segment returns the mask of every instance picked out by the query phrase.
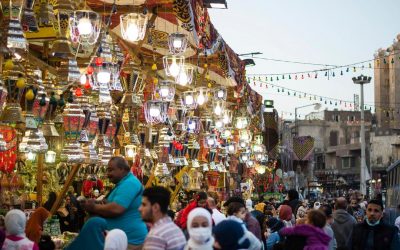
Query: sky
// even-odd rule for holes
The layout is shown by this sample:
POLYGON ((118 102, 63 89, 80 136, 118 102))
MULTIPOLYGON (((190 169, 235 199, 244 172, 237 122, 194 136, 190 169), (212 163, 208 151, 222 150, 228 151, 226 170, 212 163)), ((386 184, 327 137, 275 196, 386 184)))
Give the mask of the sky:
MULTIPOLYGON (((252 0, 228 0, 228 10, 209 9, 211 20, 218 31, 233 50, 239 54, 255 52, 263 52, 258 57, 323 64, 342 65, 373 59, 376 51, 380 48, 386 48, 392 45, 393 41, 400 32, 400 26, 398 20, 398 14, 400 10, 400 0, 252 0)), ((335 77, 325 78, 323 73, 319 73, 318 78, 308 78, 306 74, 304 80, 295 80, 281 79, 277 82, 275 75, 273 83, 283 87, 322 96, 351 101, 360 91, 360 87, 352 83, 352 77, 362 74, 373 77, 373 69, 369 69, 366 62, 365 69, 357 68, 355 73, 351 68, 348 74, 344 69, 344 75, 340 77, 340 70, 336 70, 335 77)), ((294 108, 315 103, 315 101, 303 98, 294 97, 292 91, 289 97, 287 91, 278 93, 276 88, 265 88, 265 84, 260 88, 258 82, 255 87, 251 81, 251 86, 265 98, 274 100, 275 107, 283 118, 294 119, 294 108)), ((255 58, 256 66, 247 68, 247 74, 277 74, 324 69, 324 66, 315 66, 269 61, 255 58)), ((373 104, 374 98, 373 78, 371 83, 365 86, 365 104, 373 104)), ((297 109, 301 119, 308 113, 314 111, 313 107, 297 109)), ((321 109, 345 109, 344 104, 336 106, 332 105, 325 105, 323 100, 321 109)), ((260 78, 265 82, 265 77, 260 78)))

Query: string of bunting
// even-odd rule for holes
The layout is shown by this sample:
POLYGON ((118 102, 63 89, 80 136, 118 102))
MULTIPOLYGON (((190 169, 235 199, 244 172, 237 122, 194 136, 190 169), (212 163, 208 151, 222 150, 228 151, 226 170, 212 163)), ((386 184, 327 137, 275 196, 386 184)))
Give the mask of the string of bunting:
POLYGON ((400 51, 398 52, 368 60, 363 61, 349 64, 345 65, 339 65, 325 64, 304 62, 275 59, 259 57, 252 57, 250 58, 265 60, 280 62, 299 64, 305 65, 309 65, 326 66, 323 68, 305 71, 290 72, 282 73, 265 73, 247 74, 250 76, 261 76, 265 77, 265 81, 273 82, 275 78, 276 81, 283 80, 297 80, 309 78, 310 79, 318 79, 319 73, 326 77, 330 80, 330 77, 342 76, 346 73, 352 72, 356 73, 358 69, 364 70, 365 69, 387 69, 387 67, 381 67, 381 60, 384 65, 395 65, 395 58, 400 61, 400 51), (376 60, 377 67, 371 65, 376 60), (391 56, 391 59, 387 58, 391 56))
MULTIPOLYGON (((326 105, 330 105, 336 107, 341 104, 343 108, 352 109, 354 110, 354 101, 352 101, 323 96, 311 93, 301 91, 284 87, 257 79, 253 76, 253 86, 256 86, 258 81, 260 87, 263 87, 263 83, 267 89, 269 85, 272 89, 277 88, 277 93, 281 93, 281 95, 285 95, 284 92, 288 96, 307 99, 310 101, 317 101, 321 102, 326 105)), ((364 104, 364 110, 368 110, 376 112, 381 111, 385 112, 388 116, 393 115, 394 111, 398 113, 396 114, 400 114, 400 103, 398 103, 398 108, 394 108, 384 105, 388 103, 378 103, 374 105, 368 104, 364 104)), ((251 79, 249 76, 247 79, 250 85, 251 79)))

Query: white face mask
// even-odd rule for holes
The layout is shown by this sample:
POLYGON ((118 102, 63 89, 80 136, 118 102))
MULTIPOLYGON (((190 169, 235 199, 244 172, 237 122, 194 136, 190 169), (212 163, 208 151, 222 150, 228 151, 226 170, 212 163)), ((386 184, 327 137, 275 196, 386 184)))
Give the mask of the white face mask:
POLYGON ((211 229, 207 227, 200 227, 196 228, 191 228, 189 234, 191 239, 195 241, 196 243, 200 244, 204 244, 211 238, 212 234, 211 229))

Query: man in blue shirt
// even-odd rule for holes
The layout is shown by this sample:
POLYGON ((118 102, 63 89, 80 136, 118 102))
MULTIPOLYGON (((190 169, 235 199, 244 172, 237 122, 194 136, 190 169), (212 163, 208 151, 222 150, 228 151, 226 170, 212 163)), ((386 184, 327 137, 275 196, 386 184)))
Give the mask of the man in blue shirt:
POLYGON ((147 229, 145 224, 142 219, 138 209, 140 207, 142 198, 143 187, 139 180, 131 173, 127 161, 121 157, 112 157, 108 164, 107 171, 107 175, 111 182, 115 184, 114 188, 111 191, 106 198, 107 200, 105 204, 97 204, 92 200, 88 200, 85 205, 86 211, 103 217, 107 220, 108 230, 116 229, 117 228, 123 230, 126 234, 128 238, 128 249, 141 249, 145 238, 147 234, 147 229))

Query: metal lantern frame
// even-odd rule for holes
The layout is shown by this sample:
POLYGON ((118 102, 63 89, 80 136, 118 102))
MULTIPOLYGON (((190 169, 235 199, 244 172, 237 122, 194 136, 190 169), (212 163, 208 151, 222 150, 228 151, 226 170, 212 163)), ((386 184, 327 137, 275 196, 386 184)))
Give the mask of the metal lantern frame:
POLYGON ((214 99, 217 100, 221 100, 226 101, 227 97, 227 89, 225 87, 221 86, 217 87, 213 90, 214 95, 214 99))
POLYGON ((129 160, 133 160, 135 157, 137 153, 137 146, 132 144, 129 144, 125 146, 125 158, 129 160))
POLYGON ((148 17, 146 14, 140 13, 130 13, 128 14, 122 15, 120 16, 120 20, 121 34, 123 39, 128 41, 131 42, 136 42, 144 39, 147 28, 148 21, 148 17))
POLYGON ((220 117, 224 114, 225 108, 225 103, 226 105, 225 101, 216 101, 214 100, 212 105, 213 109, 213 112, 214 116, 219 117, 220 117))
POLYGON ((240 117, 236 117, 234 125, 235 125, 235 128, 239 129, 243 129, 247 128, 249 124, 249 121, 248 117, 243 117, 244 116, 240 117))
POLYGON ((168 55, 163 57, 163 64, 165 72, 166 75, 169 76, 173 77, 177 77, 182 69, 184 68, 185 64, 185 58, 184 56, 168 55))
POLYGON ((69 28, 70 26, 70 35, 72 42, 87 45, 93 45, 97 42, 101 29, 101 19, 100 15, 96 12, 89 10, 78 10, 74 11, 70 19, 69 28), (91 32, 88 34, 81 34, 79 30, 79 26, 83 19, 87 19, 84 21, 89 21, 91 26, 91 32))
POLYGON ((185 65, 181 67, 179 74, 175 77, 175 82, 180 85, 183 86, 189 85, 192 83, 193 79, 194 71, 194 67, 189 65, 186 65, 185 63, 185 65))
POLYGON ((204 137, 204 147, 206 148, 213 149, 217 148, 219 143, 218 142, 218 138, 216 134, 209 134, 204 137))
POLYGON ((246 151, 240 153, 240 157, 239 158, 241 163, 245 163, 250 160, 251 155, 250 152, 246 151))
POLYGON ((214 128, 219 131, 223 131, 224 129, 224 123, 222 119, 214 119, 214 128))
POLYGON ((184 53, 186 51, 188 44, 188 42, 187 35, 179 32, 176 32, 169 35, 168 43, 169 49, 169 50, 172 54, 176 55, 184 53))
POLYGON ((225 125, 228 124, 230 124, 232 121, 232 111, 227 109, 225 109, 224 112, 223 118, 222 118, 225 125))
POLYGON ((201 106, 208 102, 208 91, 206 87, 199 87, 195 89, 195 93, 196 93, 195 97, 197 105, 201 106), (202 100, 198 99, 200 98, 204 98, 202 100))
POLYGON ((182 104, 185 108, 189 110, 196 109, 197 107, 197 103, 195 97, 195 92, 193 91, 186 91, 182 93, 182 104))
POLYGON ((251 142, 253 134, 252 136, 252 134, 249 130, 245 129, 241 129, 240 131, 239 129, 239 140, 244 141, 248 142, 247 143, 251 142))
POLYGON ((144 108, 144 112, 146 121, 151 124, 156 124, 165 122, 168 116, 168 112, 169 104, 168 102, 159 101, 155 100, 150 100, 145 103, 144 108), (152 111, 154 110, 159 110, 157 111, 152 111))
POLYGON ((231 154, 236 154, 237 152, 237 146, 236 142, 231 142, 227 144, 226 148, 228 153, 231 154))
POLYGON ((198 134, 200 132, 201 128, 201 122, 199 117, 194 116, 190 116, 185 118, 185 124, 187 132, 190 133, 198 134))
POLYGON ((175 87, 173 82, 169 80, 163 80, 158 83, 156 88, 157 98, 158 100, 170 102, 174 100, 175 94, 175 87))

